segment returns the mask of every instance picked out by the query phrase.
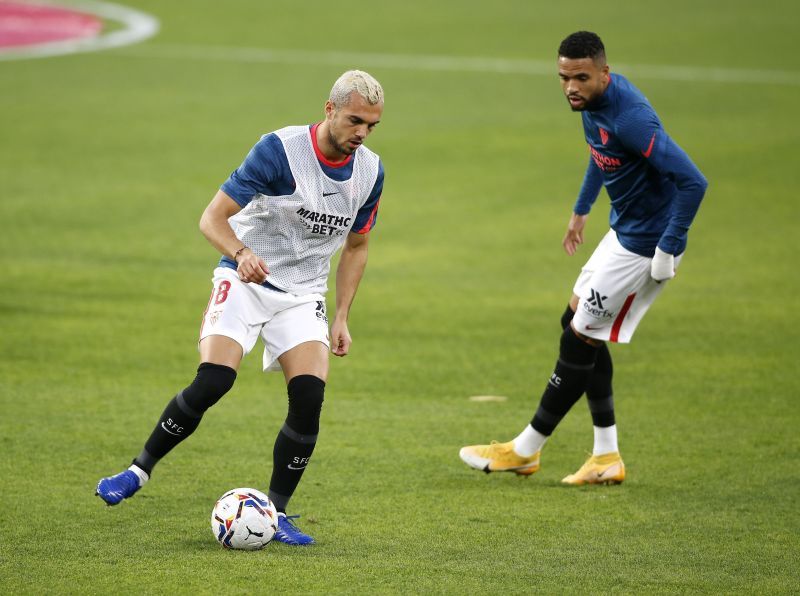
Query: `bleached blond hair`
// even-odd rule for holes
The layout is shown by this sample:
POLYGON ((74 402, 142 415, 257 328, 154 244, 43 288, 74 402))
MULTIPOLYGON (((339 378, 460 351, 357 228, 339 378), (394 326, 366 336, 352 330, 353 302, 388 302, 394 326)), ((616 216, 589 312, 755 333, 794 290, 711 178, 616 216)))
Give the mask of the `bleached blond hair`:
POLYGON ((351 93, 355 91, 370 105, 375 105, 384 101, 384 93, 381 85, 376 79, 366 72, 359 70, 349 70, 341 75, 334 84, 330 93, 329 99, 335 107, 341 107, 348 104, 350 100, 351 93))

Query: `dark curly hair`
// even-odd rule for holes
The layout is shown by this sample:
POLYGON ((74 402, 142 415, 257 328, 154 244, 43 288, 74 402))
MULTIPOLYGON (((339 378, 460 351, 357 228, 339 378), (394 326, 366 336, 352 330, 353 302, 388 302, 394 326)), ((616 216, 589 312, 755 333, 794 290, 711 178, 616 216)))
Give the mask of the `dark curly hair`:
POLYGON ((605 61, 605 49, 603 43, 598 35, 592 32, 586 31, 578 31, 567 36, 561 43, 558 50, 559 57, 564 57, 570 59, 592 58, 594 60, 605 61))

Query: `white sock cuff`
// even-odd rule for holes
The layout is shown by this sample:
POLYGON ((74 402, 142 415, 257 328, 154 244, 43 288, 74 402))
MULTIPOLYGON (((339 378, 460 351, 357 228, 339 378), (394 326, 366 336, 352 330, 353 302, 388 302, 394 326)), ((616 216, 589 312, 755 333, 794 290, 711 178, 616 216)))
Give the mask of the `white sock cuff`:
POLYGON ((535 430, 529 423, 525 428, 513 441, 514 451, 522 457, 530 457, 540 450, 548 439, 548 437, 535 430))
POLYGON ((149 475, 143 470, 133 463, 128 469, 136 474, 139 479, 139 483, 140 487, 144 485, 149 479, 149 475))
POLYGON ((597 456, 612 453, 619 452, 616 425, 608 427, 600 427, 594 426, 594 445, 592 455, 597 456))

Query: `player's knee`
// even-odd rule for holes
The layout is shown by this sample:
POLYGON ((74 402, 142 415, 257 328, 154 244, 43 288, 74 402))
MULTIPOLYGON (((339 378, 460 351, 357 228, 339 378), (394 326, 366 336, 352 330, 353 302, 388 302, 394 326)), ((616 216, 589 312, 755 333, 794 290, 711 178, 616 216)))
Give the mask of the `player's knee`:
POLYGON ((576 365, 592 365, 594 364, 599 347, 602 343, 580 335, 568 324, 562 334, 560 342, 560 350, 559 357, 563 362, 576 365))
POLYGON ((307 434, 314 434, 318 432, 320 415, 324 397, 325 381, 313 375, 298 375, 290 380, 288 384, 289 408, 287 422, 291 428, 297 432, 307 434))
POLYGON ((575 312, 572 308, 568 305, 561 318, 561 328, 564 329, 570 324, 574 316, 575 312))
POLYGON ((206 411, 231 389, 235 381, 237 374, 235 370, 227 366, 209 363, 202 363, 198 368, 197 375, 191 385, 183 391, 183 399, 189 407, 201 413, 206 411))

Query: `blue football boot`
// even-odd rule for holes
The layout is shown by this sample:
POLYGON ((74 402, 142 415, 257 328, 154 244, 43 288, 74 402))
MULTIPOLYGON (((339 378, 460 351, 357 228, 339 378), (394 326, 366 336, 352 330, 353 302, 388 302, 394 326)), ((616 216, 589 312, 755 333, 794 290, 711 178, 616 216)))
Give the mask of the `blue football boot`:
POLYGON ((96 495, 103 499, 109 506, 115 505, 132 496, 141 488, 140 478, 134 471, 127 469, 119 474, 101 479, 98 483, 96 490, 96 495))
POLYGON ((298 518, 298 515, 292 516, 288 516, 284 513, 278 512, 278 529, 273 539, 288 545, 307 545, 314 544, 315 540, 310 536, 304 533, 295 526, 292 520, 298 518))

